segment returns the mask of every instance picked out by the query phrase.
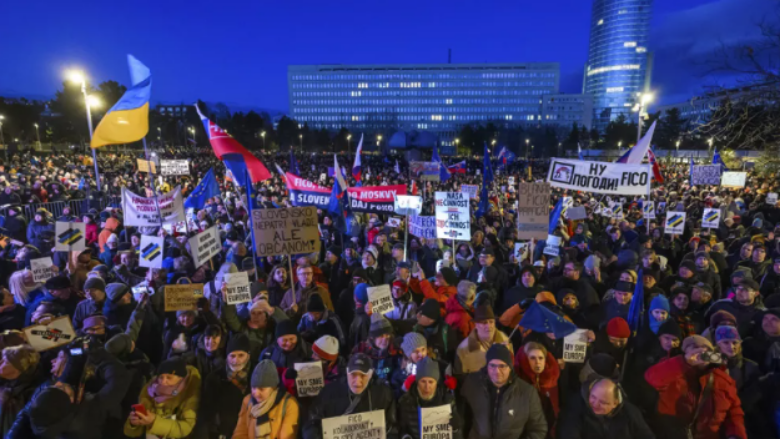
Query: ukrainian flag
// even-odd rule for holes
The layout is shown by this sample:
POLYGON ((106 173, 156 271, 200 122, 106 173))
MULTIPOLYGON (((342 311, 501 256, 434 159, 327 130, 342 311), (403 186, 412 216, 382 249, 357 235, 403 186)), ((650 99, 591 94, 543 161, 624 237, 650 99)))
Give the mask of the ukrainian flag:
POLYGON ((91 142, 91 148, 97 148, 106 145, 130 143, 141 139, 148 133, 149 105, 151 86, 151 77, 150 70, 143 64, 131 55, 128 55, 128 61, 131 78, 133 84, 103 118, 95 130, 91 142))

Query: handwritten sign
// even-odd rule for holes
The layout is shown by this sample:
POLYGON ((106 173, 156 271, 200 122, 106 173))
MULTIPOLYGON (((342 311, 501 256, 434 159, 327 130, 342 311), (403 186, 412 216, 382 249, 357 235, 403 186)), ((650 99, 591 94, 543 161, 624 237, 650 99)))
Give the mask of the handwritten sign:
POLYGON ((188 160, 160 160, 161 171, 161 175, 165 176, 170 175, 189 175, 190 173, 189 164, 188 160))
POLYGON ((467 193, 468 194, 470 199, 474 199, 477 198, 477 194, 479 189, 479 185, 470 185, 465 184, 461 185, 461 192, 467 193))
POLYGON ((766 203, 772 205, 776 205, 777 203, 778 198, 778 194, 773 192, 769 192, 766 196, 766 203))
POLYGON ((586 357, 588 340, 587 331, 586 329, 578 329, 571 334, 564 337, 563 358, 565 362, 572 363, 584 363, 586 357))
POLYGON ((162 268, 162 262, 164 258, 163 249, 164 251, 164 237, 157 237, 155 236, 141 235, 140 251, 139 266, 150 268, 162 268))
POLYGON ((324 386, 324 379, 322 366, 322 362, 318 361, 313 362, 299 363, 294 363, 294 368, 297 373, 296 384, 297 392, 299 397, 308 397, 317 396, 324 386))
POLYGON ((464 240, 471 240, 470 217, 470 204, 468 195, 462 192, 435 192, 435 211, 437 238, 464 240))
POLYGON ((374 287, 370 287, 367 289, 369 301, 372 303, 372 312, 378 314, 385 314, 395 309, 389 285, 384 284, 374 287))
POLYGON ((721 187, 729 187, 740 188, 745 187, 747 174, 746 172, 723 172, 721 175, 721 187))
POLYGON ((418 411, 419 415, 420 435, 421 439, 452 439, 452 428, 450 422, 452 415, 452 410, 450 404, 433 407, 420 407, 418 411))
POLYGON ((196 304, 197 300, 203 297, 203 284, 180 284, 176 285, 166 285, 164 290, 165 306, 165 311, 196 310, 196 304))
POLYGON ((318 252, 321 244, 318 231, 317 207, 312 206, 278 209, 255 209, 252 213, 252 226, 254 230, 255 246, 256 252, 258 257, 318 252))
POLYGON ((436 238, 436 221, 434 216, 413 216, 409 218, 409 233, 420 238, 436 238))
POLYGON ((45 258, 34 259, 30 260, 31 268, 33 275, 33 282, 44 282, 54 276, 52 269, 53 263, 51 257, 43 257, 45 258))
POLYGON ((548 233, 549 219, 549 206, 551 190, 551 186, 546 183, 519 183, 518 198, 518 239, 545 239, 548 233))
POLYGON ((41 324, 29 326, 23 329, 27 341, 35 350, 39 352, 67 344, 71 342, 76 338, 76 334, 72 326, 70 316, 63 316, 52 320, 47 324, 41 324))
POLYGON ((195 267, 198 267, 208 262, 210 259, 219 254, 222 248, 216 225, 198 234, 188 240, 191 249, 195 267))
POLYGON ((376 410, 376 411, 356 413, 342 416, 322 419, 322 430, 324 439, 354 439, 359 438, 386 439, 385 417, 384 410, 376 410))
POLYGON ((226 284, 226 301, 228 305, 235 305, 237 304, 251 302, 250 285, 247 272, 236 272, 238 273, 226 274, 224 276, 224 281, 226 284))
POLYGON ((156 166, 154 162, 145 160, 139 158, 138 160, 137 158, 137 164, 138 172, 142 172, 155 174, 156 172, 156 166))
POLYGON ((543 254, 551 256, 559 256, 559 250, 561 242, 561 237, 553 235, 548 235, 547 238, 545 247, 543 251, 543 254))
POLYGON ((695 186, 698 185, 719 185, 721 178, 721 165, 693 165, 691 171, 691 184, 695 186))

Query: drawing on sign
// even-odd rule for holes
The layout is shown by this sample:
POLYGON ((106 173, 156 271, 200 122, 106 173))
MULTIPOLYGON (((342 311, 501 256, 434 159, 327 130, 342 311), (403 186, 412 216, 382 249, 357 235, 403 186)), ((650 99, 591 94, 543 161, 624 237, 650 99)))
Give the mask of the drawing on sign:
POLYGON ((317 396, 324 386, 324 379, 323 375, 322 362, 316 361, 317 362, 298 363, 294 363, 294 369, 297 371, 296 384, 297 393, 299 397, 308 397, 317 396))
POLYGON ((38 352, 44 351, 53 348, 70 343, 77 337, 71 323, 70 316, 63 316, 52 320, 46 324, 39 324, 26 327, 22 330, 24 333, 28 343, 38 352))
POLYGON ((223 280, 226 285, 226 301, 228 305, 235 305, 241 303, 247 303, 251 301, 250 285, 247 272, 237 272, 239 273, 225 274, 223 280))
POLYGON ((313 253, 319 251, 321 242, 319 238, 317 215, 317 208, 311 206, 280 209, 257 209, 252 212, 252 224, 254 231, 255 245, 257 256, 262 256, 290 255, 300 253, 313 253))
POLYGON ((437 237, 450 239, 467 240, 471 240, 470 219, 470 203, 467 194, 460 192, 435 192, 435 210, 437 237))
POLYGON ((164 238, 145 235, 141 235, 140 252, 140 257, 139 264, 141 267, 154 268, 162 268, 163 253, 164 245, 164 238))
POLYGON ((655 219, 656 215, 655 214, 655 205, 654 201, 645 201, 644 205, 643 206, 643 215, 645 219, 655 219))
POLYGON ((44 282, 49 279, 54 275, 52 270, 53 264, 51 257, 43 257, 45 258, 34 259, 30 260, 31 270, 33 274, 33 282, 44 282))
POLYGON ((703 213, 702 224, 702 228, 718 228, 720 221, 720 210, 715 208, 705 208, 703 213))
POLYGON ((401 226, 402 222, 403 221, 399 218, 395 217, 392 217, 388 218, 387 226, 390 227, 397 228, 401 226))
POLYGON ((372 313, 379 314, 385 314, 395 309, 394 303, 392 297, 390 286, 385 284, 374 287, 368 287, 367 291, 369 300, 372 305, 372 313))
POLYGON ((56 240, 55 247, 56 251, 82 251, 86 248, 85 235, 86 223, 64 222, 56 222, 55 229, 56 240))
POLYGON ((519 265, 527 257, 528 247, 528 242, 516 242, 514 249, 514 256, 515 260, 519 265))
POLYGON ((572 363, 584 363, 587 351, 588 338, 586 329, 578 329, 570 335, 564 337, 564 341, 563 358, 565 362, 572 363))
POLYGON ((665 227, 665 234, 672 234, 681 235, 683 232, 685 223, 686 215, 684 212, 667 212, 666 216, 665 227))

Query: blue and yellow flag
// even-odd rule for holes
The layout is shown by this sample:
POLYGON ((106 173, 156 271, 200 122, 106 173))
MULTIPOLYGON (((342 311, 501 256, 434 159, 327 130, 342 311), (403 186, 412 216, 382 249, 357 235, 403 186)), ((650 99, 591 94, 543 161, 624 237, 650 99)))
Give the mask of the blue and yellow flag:
POLYGON ((91 142, 91 148, 97 148, 106 145, 130 143, 141 139, 148 133, 149 105, 151 86, 151 77, 150 70, 143 64, 131 55, 128 55, 128 63, 132 82, 132 86, 106 114, 95 129, 91 142))

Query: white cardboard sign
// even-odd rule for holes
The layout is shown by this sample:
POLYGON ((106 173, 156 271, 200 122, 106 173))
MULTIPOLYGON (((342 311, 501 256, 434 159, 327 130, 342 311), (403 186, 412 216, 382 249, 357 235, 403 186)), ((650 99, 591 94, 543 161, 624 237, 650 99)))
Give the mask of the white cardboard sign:
POLYGON ((45 258, 34 259, 30 260, 31 268, 33 275, 33 282, 44 282, 54 276, 52 269, 53 263, 51 257, 43 257, 45 258))
POLYGON ((188 160, 161 160, 161 175, 165 176, 170 175, 189 175, 190 173, 189 164, 188 160))
POLYGON ((545 247, 543 251, 543 254, 551 256, 559 256, 559 252, 561 240, 561 237, 553 235, 548 235, 545 247))
POLYGON ((686 212, 678 212, 670 211, 666 213, 665 228, 665 234, 681 235, 683 234, 686 218, 686 212))
POLYGON ((720 209, 714 208, 705 208, 703 212, 702 223, 702 228, 718 228, 721 218, 721 214, 720 209))
POLYGON ((34 325, 23 328, 27 341, 35 350, 39 352, 70 343, 77 337, 71 323, 71 318, 68 316, 62 316, 51 321, 47 324, 34 325))
POLYGON ((433 407, 419 407, 420 439, 452 439, 452 428, 450 422, 452 415, 451 407, 449 404, 433 407))
POLYGON ((66 222, 56 222, 55 227, 55 251, 83 251, 86 245, 85 238, 86 234, 85 231, 86 223, 66 222))
POLYGON ((776 205, 777 203, 778 198, 778 194, 773 192, 768 192, 766 198, 766 203, 772 205, 776 205))
POLYGON ((646 219, 655 219, 656 215, 655 214, 655 202, 653 201, 645 201, 643 205, 643 217, 646 219))
POLYGON ((565 362, 572 363, 584 363, 587 351, 588 338, 586 329, 578 329, 571 334, 564 337, 563 358, 565 362))
POLYGON ((395 309, 390 288, 390 286, 385 284, 374 287, 370 287, 367 289, 369 301, 372 303, 372 312, 383 315, 395 309))
POLYGON ((462 192, 435 192, 435 211, 437 238, 444 239, 471 240, 470 219, 470 204, 468 195, 462 192))
POLYGON ((223 281, 227 284, 226 301, 228 305, 233 305, 251 302, 250 285, 247 272, 239 272, 235 273, 225 274, 223 281))
POLYGON ((216 225, 198 234, 188 240, 192 253, 194 261, 194 266, 198 267, 209 261, 209 260, 220 252, 222 248, 216 225))
POLYGON ((145 235, 141 235, 139 262, 139 266, 150 268, 162 268, 162 262, 164 258, 164 238, 145 235))
POLYGON ((384 410, 376 410, 374 411, 357 413, 336 417, 322 419, 322 431, 324 439, 346 439, 361 438, 382 439, 386 439, 385 414, 384 410))
POLYGON ((322 361, 314 361, 316 362, 294 363, 294 369, 297 371, 296 386, 298 397, 310 397, 317 396, 324 386, 324 379, 322 365, 322 361))
POLYGON ((721 186, 726 187, 731 187, 740 188, 745 187, 747 174, 746 172, 736 172, 728 171, 721 174, 721 186))

